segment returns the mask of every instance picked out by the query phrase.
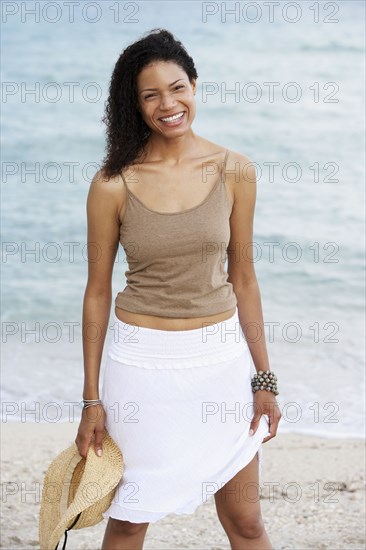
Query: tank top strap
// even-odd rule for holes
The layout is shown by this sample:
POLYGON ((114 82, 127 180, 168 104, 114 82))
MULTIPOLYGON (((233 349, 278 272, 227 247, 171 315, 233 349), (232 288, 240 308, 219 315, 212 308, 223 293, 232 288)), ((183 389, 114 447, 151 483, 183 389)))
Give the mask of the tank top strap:
POLYGON ((228 156, 229 152, 229 151, 227 148, 226 151, 223 163, 221 174, 221 182, 223 183, 225 180, 225 173, 227 161, 228 156))
POLYGON ((126 186, 126 187, 128 191, 128 188, 126 180, 123 174, 123 172, 121 169, 121 176, 125 186, 126 186))
MULTIPOLYGON (((126 189, 128 201, 128 205, 129 204, 133 201, 130 200, 132 194, 132 198, 135 197, 134 193, 131 191, 127 182, 129 176, 125 177, 122 170, 121 171, 120 173, 126 189)), ((132 175, 134 172, 133 167, 132 169, 132 175)), ((133 180, 134 179, 130 180, 133 181, 133 180)))

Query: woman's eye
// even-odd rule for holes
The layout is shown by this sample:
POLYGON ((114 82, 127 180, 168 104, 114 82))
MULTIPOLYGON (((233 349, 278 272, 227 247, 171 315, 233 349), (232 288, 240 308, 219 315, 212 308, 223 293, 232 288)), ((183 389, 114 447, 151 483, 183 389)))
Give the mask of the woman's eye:
MULTIPOLYGON (((156 94, 149 94, 144 97, 145 100, 150 99, 156 97, 156 94)), ((178 90, 182 88, 186 88, 185 87, 184 85, 177 85, 176 87, 175 85, 175 90, 178 90)))

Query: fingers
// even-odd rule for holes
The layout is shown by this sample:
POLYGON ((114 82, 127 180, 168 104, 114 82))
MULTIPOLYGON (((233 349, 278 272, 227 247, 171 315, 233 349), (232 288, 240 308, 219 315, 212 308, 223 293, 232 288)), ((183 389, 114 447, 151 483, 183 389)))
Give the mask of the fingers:
POLYGON ((264 415, 268 417, 269 433, 261 442, 265 443, 276 436, 278 425, 282 415, 277 403, 272 396, 270 398, 264 393, 255 394, 253 405, 254 407, 254 414, 250 426, 249 435, 253 436, 257 430, 260 422, 261 416, 264 415))
POLYGON ((102 456, 102 450, 103 452, 102 446, 103 434, 103 430, 97 429, 96 428, 95 433, 94 449, 98 457, 102 456))
POLYGON ((279 422, 281 417, 281 413, 274 413, 269 415, 269 435, 264 438, 262 442, 263 443, 265 443, 271 439, 276 436, 279 422))
MULTIPOLYGON (((79 427, 75 442, 77 446, 79 454, 86 459, 91 440, 92 440, 94 434, 94 444, 93 442, 94 451, 98 456, 102 456, 103 447, 102 443, 103 439, 105 423, 105 416, 103 412, 99 412, 100 418, 97 423, 98 424, 92 423, 84 416, 82 418, 79 427)), ((89 407, 92 409, 93 407, 89 407)))
MULTIPOLYGON (((86 458, 89 447, 93 434, 82 434, 78 432, 75 442, 77 446, 79 454, 84 458, 86 458)), ((102 456, 103 447, 102 443, 103 439, 103 430, 96 429, 95 432, 94 446, 94 450, 98 457, 102 456)))
POLYGON ((259 420, 257 421, 252 421, 250 426, 249 433, 250 436, 253 436, 257 430, 259 422, 259 420))
MULTIPOLYGON (((262 441, 262 443, 265 443, 271 439, 276 436, 277 431, 279 422, 281 417, 281 413, 276 412, 267 415, 268 417, 269 431, 269 435, 265 437, 262 441)), ((254 435, 258 428, 262 414, 256 411, 251 422, 250 426, 249 435, 252 436, 254 435)))
POLYGON ((275 437, 276 433, 275 432, 273 433, 270 432, 270 435, 269 435, 262 440, 262 443, 265 443, 274 437, 275 437))
POLYGON ((249 434, 250 436, 254 435, 258 427, 262 413, 260 409, 257 405, 258 404, 254 404, 254 414, 250 424, 249 434))
POLYGON ((79 454, 84 458, 86 458, 92 434, 84 434, 78 431, 77 438, 76 436, 75 442, 77 446, 79 454))

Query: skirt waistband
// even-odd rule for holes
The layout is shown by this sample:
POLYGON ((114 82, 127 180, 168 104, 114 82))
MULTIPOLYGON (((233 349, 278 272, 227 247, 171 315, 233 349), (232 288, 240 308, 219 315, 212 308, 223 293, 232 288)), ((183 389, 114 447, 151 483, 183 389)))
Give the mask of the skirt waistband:
POLYGON ((240 325, 237 306, 235 312, 229 319, 210 325, 188 330, 163 330, 140 327, 123 322, 114 314, 114 333, 107 353, 112 359, 124 363, 147 368, 186 368, 209 365, 237 358, 244 352, 248 350, 248 345, 240 325))

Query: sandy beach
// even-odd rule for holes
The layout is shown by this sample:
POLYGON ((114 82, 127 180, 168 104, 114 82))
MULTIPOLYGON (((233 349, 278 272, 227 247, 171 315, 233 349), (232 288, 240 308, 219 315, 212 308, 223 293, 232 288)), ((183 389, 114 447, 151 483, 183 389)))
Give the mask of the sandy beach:
MULTIPOLYGON (((328 439, 300 434, 279 434, 263 446, 263 475, 260 494, 262 511, 267 531, 276 550, 284 549, 301 550, 305 549, 360 550, 365 548, 365 445, 363 440, 328 439)), ((78 424, 20 423, 2 423, 1 432, 2 507, 1 516, 1 547, 7 549, 21 549, 38 548, 38 512, 44 474, 49 463, 55 456, 75 440, 78 424)), ((200 549, 205 550, 228 550, 230 546, 216 514, 214 499, 212 496, 191 515, 177 516, 173 514, 154 524, 150 524, 145 541, 144 550, 200 549)), ((107 521, 103 521, 93 528, 69 532, 67 550, 99 550, 107 521)))

